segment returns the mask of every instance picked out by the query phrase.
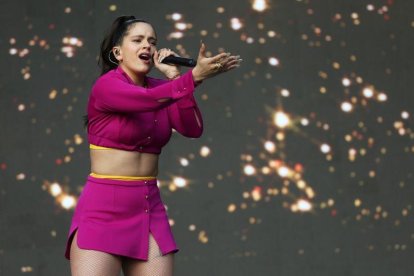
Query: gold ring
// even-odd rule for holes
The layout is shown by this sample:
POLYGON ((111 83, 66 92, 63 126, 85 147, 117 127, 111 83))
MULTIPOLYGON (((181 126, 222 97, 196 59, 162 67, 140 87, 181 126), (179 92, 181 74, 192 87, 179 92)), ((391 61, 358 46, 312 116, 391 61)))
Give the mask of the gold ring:
POLYGON ((223 66, 221 63, 217 62, 215 64, 215 69, 219 69, 218 70, 223 66))

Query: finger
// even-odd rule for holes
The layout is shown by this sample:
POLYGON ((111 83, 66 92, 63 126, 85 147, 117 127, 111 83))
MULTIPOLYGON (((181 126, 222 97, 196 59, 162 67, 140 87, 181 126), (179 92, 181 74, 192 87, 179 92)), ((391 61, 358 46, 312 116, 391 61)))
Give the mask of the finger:
POLYGON ((163 59, 167 56, 165 53, 165 51, 161 51, 163 52, 160 52, 158 60, 160 64, 161 63, 163 59))
POLYGON ((163 48, 159 50, 158 53, 158 61, 160 61, 160 59, 164 56, 165 56, 166 51, 169 51, 165 48, 163 48))
POLYGON ((159 55, 157 50, 156 50, 153 55, 153 59, 154 63, 158 63, 158 61, 159 55))
POLYGON ((169 53, 161 55, 160 60, 161 63, 166 57, 173 55, 169 53))
POLYGON ((204 43, 202 41, 201 44, 199 51, 199 58, 205 58, 206 56, 206 47, 204 43))
POLYGON ((240 67, 240 59, 235 59, 237 60, 232 60, 224 64, 223 65, 222 70, 227 71, 235 68, 240 67))
POLYGON ((226 59, 231 60, 235 60, 240 59, 240 55, 233 55, 235 56, 230 56, 226 59))
POLYGON ((162 63, 162 61, 169 55, 165 56, 162 56, 160 59, 160 63, 162 63))
POLYGON ((226 63, 227 66, 230 66, 236 64, 240 64, 241 60, 239 59, 235 59, 237 60, 232 60, 226 63))
POLYGON ((165 48, 162 50, 162 54, 167 55, 171 53, 172 52, 171 49, 165 48))
POLYGON ((172 55, 173 56, 181 57, 179 55, 170 49, 164 48, 160 54, 159 60, 160 64, 163 60, 165 58, 172 55))
POLYGON ((227 59, 230 60, 241 60, 240 57, 240 55, 235 55, 237 56, 231 56, 227 59))
POLYGON ((240 67, 240 64, 234 64, 236 65, 232 65, 226 68, 225 71, 229 71, 236 68, 240 67))
POLYGON ((223 58, 225 59, 222 59, 215 63, 216 64, 221 64, 221 69, 223 69, 229 65, 233 64, 238 61, 236 61, 236 60, 228 58, 223 58))
POLYGON ((230 57, 225 57, 219 60, 218 62, 224 65, 235 60, 237 60, 236 56, 228 56, 230 57))
POLYGON ((211 63, 221 62, 219 61, 222 59, 224 59, 230 56, 230 53, 223 53, 219 54, 211 58, 211 63))
POLYGON ((167 54, 165 55, 166 57, 169 56, 174 55, 172 56, 180 57, 177 53, 169 49, 169 51, 165 53, 167 54))

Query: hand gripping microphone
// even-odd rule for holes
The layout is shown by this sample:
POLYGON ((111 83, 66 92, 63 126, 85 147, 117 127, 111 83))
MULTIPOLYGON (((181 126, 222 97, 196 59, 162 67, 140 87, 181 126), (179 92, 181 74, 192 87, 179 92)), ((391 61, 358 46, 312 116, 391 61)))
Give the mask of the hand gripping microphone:
POLYGON ((162 61, 162 63, 168 64, 172 64, 184 66, 189 67, 195 67, 197 63, 196 60, 187 58, 172 56, 174 55, 172 55, 165 57, 162 61))

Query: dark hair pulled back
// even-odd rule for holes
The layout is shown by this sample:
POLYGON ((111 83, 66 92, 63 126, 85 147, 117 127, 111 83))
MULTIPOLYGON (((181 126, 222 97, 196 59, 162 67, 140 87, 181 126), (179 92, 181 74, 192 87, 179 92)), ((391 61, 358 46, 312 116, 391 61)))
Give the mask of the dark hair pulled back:
MULTIPOLYGON (((149 24, 151 24, 147 21, 142 19, 138 19, 133 16, 120 16, 114 20, 111 26, 107 31, 101 43, 100 48, 100 53, 99 57, 98 64, 101 68, 101 76, 111 70, 116 68, 118 66, 109 60, 111 59, 113 61, 117 61, 112 51, 113 47, 122 43, 123 39, 128 33, 129 30, 133 23, 142 22, 149 24)), ((83 115, 84 123, 84 127, 87 128, 88 124, 88 115, 83 115)))
POLYGON ((142 22, 151 24, 145 20, 135 18, 135 16, 121 16, 116 18, 107 32, 101 44, 100 49, 100 54, 98 63, 101 68, 101 75, 102 75, 113 69, 118 66, 109 60, 109 55, 112 61, 117 61, 112 52, 113 47, 121 44, 123 39, 128 33, 129 28, 133 25, 132 23, 142 22))

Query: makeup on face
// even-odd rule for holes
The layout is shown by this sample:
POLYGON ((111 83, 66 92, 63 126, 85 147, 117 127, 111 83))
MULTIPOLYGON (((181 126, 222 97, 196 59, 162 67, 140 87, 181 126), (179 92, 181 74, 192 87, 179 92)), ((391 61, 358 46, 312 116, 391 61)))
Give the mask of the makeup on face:
POLYGON ((152 60, 153 52, 155 51, 155 47, 157 43, 157 39, 155 35, 154 31, 151 25, 143 23, 138 23, 130 29, 130 34, 127 38, 132 47, 134 47, 134 50, 137 50, 138 57, 141 62, 145 64, 151 64, 152 60))

